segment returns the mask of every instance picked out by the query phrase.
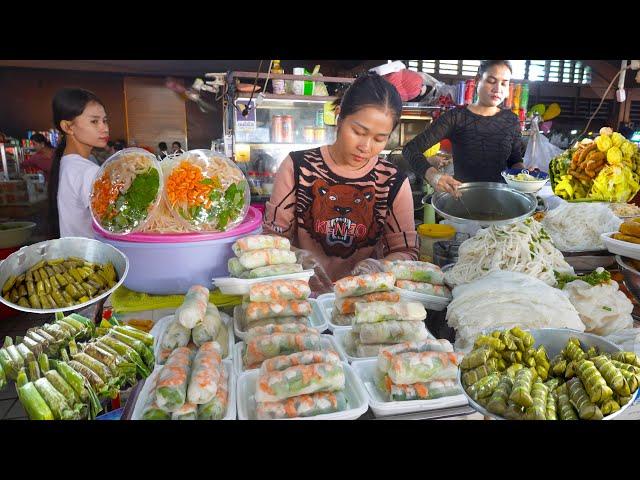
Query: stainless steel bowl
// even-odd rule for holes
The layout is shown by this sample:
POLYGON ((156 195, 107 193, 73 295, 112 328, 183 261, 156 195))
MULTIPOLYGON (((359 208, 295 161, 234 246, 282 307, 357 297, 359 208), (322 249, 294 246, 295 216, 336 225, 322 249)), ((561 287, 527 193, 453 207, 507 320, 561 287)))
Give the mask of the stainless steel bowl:
POLYGON ((599 267, 607 268, 615 263, 615 257, 606 249, 604 250, 577 251, 561 252, 563 255, 566 262, 573 267, 577 273, 585 273, 590 272, 599 267))
MULTIPOLYGON (((571 337, 578 338, 584 347, 589 348, 593 346, 598 348, 600 351, 612 353, 623 350, 621 348, 599 336, 569 329, 545 328, 543 329, 532 329, 528 330, 533 336, 535 340, 535 346, 545 345, 544 346, 550 359, 559 354, 571 337)), ((462 386, 461 376, 462 374, 460 369, 458 369, 458 382, 472 407, 484 416, 505 421, 505 418, 492 413, 487 410, 470 397, 462 386)), ((605 421, 613 419, 619 415, 631 405, 638 394, 637 390, 627 404, 621 406, 620 410, 610 415, 604 417, 605 421)))
POLYGON ((616 254, 615 259, 619 266, 623 274, 624 284, 626 287, 639 302, 640 300, 640 272, 633 267, 630 263, 627 258, 616 254))
POLYGON ((0 285, 3 285, 10 276, 17 276, 23 273, 33 265, 42 260, 48 260, 73 256, 85 259, 90 262, 103 263, 111 262, 118 275, 118 282, 112 288, 87 302, 69 307, 50 309, 41 309, 27 308, 12 303, 0 296, 0 301, 11 308, 26 312, 42 314, 80 310, 89 306, 108 296, 123 283, 129 268, 129 262, 126 256, 116 248, 112 246, 97 240, 79 237, 67 237, 65 238, 46 241, 27 246, 12 254, 0 263, 0 285))
POLYGON ((437 192, 432 196, 432 205, 437 212, 444 217, 458 223, 467 222, 474 222, 482 226, 499 225, 505 225, 521 221, 532 215, 536 210, 538 202, 534 195, 519 192, 502 183, 492 182, 472 182, 462 184, 458 190, 461 194, 461 200, 456 198, 451 193, 437 192))

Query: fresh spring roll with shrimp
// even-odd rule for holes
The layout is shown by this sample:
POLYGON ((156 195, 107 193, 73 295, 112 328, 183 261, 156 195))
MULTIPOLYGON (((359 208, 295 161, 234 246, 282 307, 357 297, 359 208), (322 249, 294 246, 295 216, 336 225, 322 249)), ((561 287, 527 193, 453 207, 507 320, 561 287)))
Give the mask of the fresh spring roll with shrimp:
POLYGON ((390 366, 393 357, 398 354, 411 352, 418 353, 427 351, 448 352, 454 352, 453 346, 447 339, 431 339, 429 338, 419 342, 406 342, 394 345, 386 345, 378 357, 377 364, 378 371, 379 370, 386 373, 390 366))
POLYGON ((436 380, 444 380, 455 379, 458 371, 459 356, 453 352, 437 352, 427 351, 425 352, 408 352, 395 355, 392 359, 387 372, 392 382, 398 384, 411 384, 419 382, 426 382, 436 380))
POLYGON ((332 324, 340 326, 351 326, 355 320, 355 314, 345 315, 339 314, 336 309, 332 309, 332 324))
POLYGON ((182 347, 173 351, 159 374, 156 393, 158 406, 167 411, 172 412, 178 409, 185 403, 190 370, 192 359, 192 351, 187 347, 182 347))
POLYGON ((348 276, 341 279, 336 282, 334 287, 334 291, 337 298, 357 296, 378 292, 389 291, 393 289, 396 280, 394 274, 383 272, 375 272, 377 273, 355 276, 348 276))
POLYGON ((310 296, 311 292, 308 281, 302 280, 272 280, 274 281, 257 283, 250 286, 249 298, 251 302, 268 302, 294 300, 305 300, 310 296))
POLYGON ((304 394, 309 394, 321 391, 334 391, 343 390, 345 386, 345 376, 342 364, 317 363, 315 364, 294 366, 282 371, 265 372, 259 376, 255 396, 256 402, 263 402, 278 401, 304 394))
POLYGON ((201 323, 197 324, 192 331, 193 342, 200 347, 205 343, 216 339, 220 330, 223 326, 219 312, 216 306, 212 303, 208 303, 207 309, 204 317, 201 323))
POLYGON ((268 248, 273 248, 283 250, 291 250, 290 241, 284 237, 269 235, 249 235, 238 240, 232 245, 232 249, 235 255, 239 257, 241 254, 249 251, 260 250, 268 248))
POLYGON ((359 339, 362 344, 379 344, 384 343, 391 344, 412 341, 421 341, 429 338, 429 334, 423 322, 419 321, 384 321, 386 322, 368 323, 359 325, 359 339))
POLYGON ((258 368, 264 360, 278 356, 308 350, 313 350, 317 351, 322 350, 321 336, 316 334, 309 333, 297 334, 279 333, 250 339, 246 343, 243 354, 244 365, 249 368, 258 368))
POLYGON ((307 365, 317 363, 328 363, 339 364, 341 360, 338 354, 332 350, 323 350, 321 351, 303 351, 287 355, 283 355, 271 358, 264 361, 260 368, 261 373, 265 373, 271 371, 281 371, 296 365, 307 365))
MULTIPOLYGON (((229 329, 227 324, 223 324, 218 331, 218 336, 213 340, 220 345, 222 353, 222 359, 227 358, 229 354, 229 329)), ((233 330, 232 333, 233 336, 233 330)))
POLYGON ((209 297, 209 290, 201 285, 195 285, 190 287, 181 306, 175 311, 175 316, 182 325, 186 328, 192 329, 202 320, 206 313, 209 297))
POLYGON ((320 332, 314 328, 308 327, 300 323, 287 323, 283 324, 270 324, 263 326, 250 328, 246 333, 246 339, 249 339, 261 336, 274 334, 275 333, 310 333, 319 334, 320 332))
POLYGON ((426 310, 422 304, 418 302, 400 302, 396 303, 382 302, 373 302, 369 303, 356 303, 356 313, 355 324, 372 323, 391 321, 422 321, 427 318, 427 314, 426 310))
POLYGON ((221 369, 222 373, 218 386, 216 394, 212 400, 204 404, 198 405, 197 410, 197 414, 198 420, 219 420, 223 418, 227 412, 228 398, 228 376, 223 366, 221 369))
POLYGON ((256 408, 256 415, 258 420, 278 419, 304 417, 308 417, 331 413, 347 409, 347 400, 345 394, 341 391, 336 392, 317 392, 312 394, 302 395, 275 402, 267 402, 257 403, 256 408))
POLYGON ((311 304, 305 300, 282 300, 275 302, 251 302, 246 306, 245 313, 245 318, 249 321, 275 317, 292 316, 302 317, 311 315, 312 311, 311 304))
POLYGON ((161 348, 172 351, 177 348, 184 347, 189 343, 191 336, 191 330, 183 326, 175 316, 162 337, 161 348))
POLYGON ((430 283, 436 285, 444 285, 444 274, 440 268, 436 265, 426 262, 402 260, 396 260, 394 261, 383 261, 383 267, 386 272, 393 273, 397 280, 407 280, 417 282, 421 282, 430 283))
POLYGON ((215 397, 223 368, 221 355, 222 351, 220 345, 216 342, 205 342, 199 349, 194 359, 187 392, 187 402, 194 404, 202 404, 207 403, 215 397))
POLYGON ((376 292, 361 296, 337 298, 334 303, 334 312, 343 315, 351 315, 355 313, 355 307, 356 303, 385 302, 393 303, 400 301, 400 295, 396 292, 376 292))
POLYGON ((272 248, 265 248, 265 249, 250 251, 243 253, 238 257, 240 263, 245 269, 250 270, 266 266, 286 264, 296 264, 296 253, 288 250, 283 250, 272 248))
POLYGON ((383 390, 387 393, 390 401, 429 400, 449 396, 457 395, 462 393, 462 389, 455 380, 436 380, 428 382, 419 382, 412 384, 396 384, 391 381, 388 375, 384 375, 384 386, 383 390))
POLYGON ((157 401, 157 386, 158 376, 155 376, 154 379, 153 384, 150 389, 142 412, 142 420, 171 420, 171 414, 158 406, 157 401))
POLYGON ((198 405, 191 403, 187 402, 177 409, 173 411, 171 416, 171 420, 197 420, 197 414, 198 408, 197 410, 198 405))
POLYGON ((240 263, 239 259, 237 257, 233 257, 228 260, 228 269, 230 276, 235 277, 241 277, 245 272, 249 271, 243 267, 240 263))
POLYGON ((418 282, 406 280, 397 280, 396 287, 405 290, 418 293, 436 296, 451 299, 452 295, 449 289, 443 285, 435 285, 428 283, 418 282))
POLYGON ((264 319, 259 320, 251 321, 246 320, 245 328, 249 329, 263 327, 272 325, 297 324, 303 326, 311 328, 312 324, 310 317, 300 317, 287 316, 283 317, 275 317, 264 319))
POLYGON ((294 263, 290 264, 271 265, 260 267, 245 272, 238 277, 243 278, 247 278, 251 279, 256 278, 265 278, 280 275, 285 275, 303 272, 302 264, 294 263))

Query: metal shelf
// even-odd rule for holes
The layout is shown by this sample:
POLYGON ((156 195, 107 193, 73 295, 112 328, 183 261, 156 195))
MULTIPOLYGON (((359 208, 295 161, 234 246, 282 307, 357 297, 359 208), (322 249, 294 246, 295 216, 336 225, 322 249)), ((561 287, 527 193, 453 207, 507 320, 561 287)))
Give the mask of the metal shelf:
POLYGON ((318 143, 261 143, 243 142, 237 141, 235 145, 248 145, 252 147, 285 147, 290 149, 293 148, 301 150, 320 147, 321 146, 326 145, 326 142, 318 143))
MULTIPOLYGON (((309 96, 301 95, 283 94, 279 95, 279 94, 266 93, 262 92, 263 100, 268 102, 273 101, 287 101, 311 103, 319 103, 332 102, 338 98, 334 96, 309 96)), ((248 102, 250 95, 237 96, 236 100, 244 100, 248 102)), ((260 93, 253 95, 253 100, 257 100, 256 99, 260 93)))

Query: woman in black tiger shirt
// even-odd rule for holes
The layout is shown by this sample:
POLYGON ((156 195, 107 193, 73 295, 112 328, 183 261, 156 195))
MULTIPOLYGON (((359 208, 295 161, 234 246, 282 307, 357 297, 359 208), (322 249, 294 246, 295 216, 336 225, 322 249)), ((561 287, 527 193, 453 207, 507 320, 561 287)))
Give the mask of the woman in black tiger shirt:
POLYGON ((518 118, 512 111, 498 107, 508 95, 512 69, 508 60, 483 60, 476 77, 478 97, 477 102, 466 107, 450 110, 441 115, 429 128, 407 143, 403 150, 403 154, 417 174, 425 178, 436 190, 454 193, 462 182, 477 182, 481 181, 502 182, 501 171, 507 168, 524 168, 522 161, 523 148, 518 118), (446 137, 451 141, 454 165, 455 177, 441 173, 435 167, 431 167, 422 153, 446 137))

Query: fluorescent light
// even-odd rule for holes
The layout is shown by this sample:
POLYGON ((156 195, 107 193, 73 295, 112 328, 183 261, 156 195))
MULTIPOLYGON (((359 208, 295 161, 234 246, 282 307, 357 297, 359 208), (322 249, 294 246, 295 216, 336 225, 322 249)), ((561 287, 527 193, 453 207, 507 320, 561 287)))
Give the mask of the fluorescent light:
POLYGON ((579 132, 576 130, 571 130, 570 134, 573 135, 577 134, 579 132))

